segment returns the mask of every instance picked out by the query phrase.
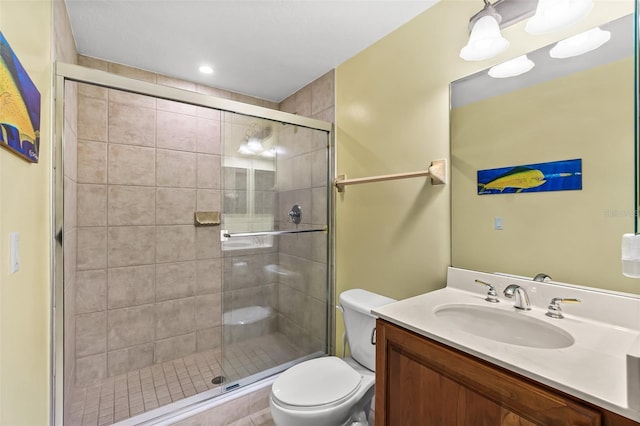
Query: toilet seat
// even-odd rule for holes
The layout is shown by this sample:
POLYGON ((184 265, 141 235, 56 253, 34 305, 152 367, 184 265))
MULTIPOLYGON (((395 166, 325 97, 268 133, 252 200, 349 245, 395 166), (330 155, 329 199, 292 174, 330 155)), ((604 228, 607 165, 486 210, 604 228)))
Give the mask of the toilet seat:
POLYGON ((310 360, 294 366, 280 375, 272 387, 272 394, 277 403, 286 407, 295 407, 299 409, 310 408, 316 408, 320 406, 327 407, 338 405, 358 391, 362 378, 360 374, 340 358, 331 356, 310 360))

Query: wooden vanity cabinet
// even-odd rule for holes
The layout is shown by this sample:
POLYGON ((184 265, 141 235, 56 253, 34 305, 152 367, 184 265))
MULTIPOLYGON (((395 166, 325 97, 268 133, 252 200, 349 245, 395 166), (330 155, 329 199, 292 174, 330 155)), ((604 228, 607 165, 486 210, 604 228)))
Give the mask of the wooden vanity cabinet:
POLYGON ((375 419, 376 426, 551 426, 556 425, 587 426, 630 426, 638 423, 565 394, 546 386, 385 321, 377 319, 375 419))

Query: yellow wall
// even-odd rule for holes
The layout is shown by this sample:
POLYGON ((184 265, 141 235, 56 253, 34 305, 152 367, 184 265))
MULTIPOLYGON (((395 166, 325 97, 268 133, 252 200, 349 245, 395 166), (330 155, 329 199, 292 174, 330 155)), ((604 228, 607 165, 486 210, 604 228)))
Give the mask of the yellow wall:
MULTIPOLYGON (((476 63, 465 62, 458 57, 459 50, 466 43, 469 18, 481 8, 481 2, 465 0, 443 0, 424 13, 338 67, 336 74, 336 110, 337 172, 353 178, 381 174, 405 172, 424 169, 431 160, 449 157, 449 82, 565 37, 572 33, 632 12, 634 1, 598 1, 588 19, 568 31, 546 36, 531 37, 524 32, 524 21, 502 32, 512 42, 508 51, 491 60, 476 63)), ((444 286, 447 266, 450 262, 450 225, 449 186, 431 187, 422 178, 349 187, 344 194, 338 194, 336 205, 336 295, 349 288, 360 287, 398 298, 408 297, 444 286)), ((339 314, 336 323, 337 353, 341 350, 342 322, 339 314)))
POLYGON ((49 372, 50 278, 50 222, 51 94, 52 79, 51 54, 51 1, 0 0, 0 28, 42 95, 40 164, 30 164, 6 150, 0 151, 0 425, 48 425, 50 388, 49 372), (20 232, 21 270, 9 276, 9 232, 20 232))
POLYGON ((620 238, 623 233, 633 231, 634 154, 633 103, 634 84, 633 71, 634 61, 632 57, 454 109, 451 116, 451 135, 452 177, 456 188, 452 195, 452 262, 455 266, 484 271, 501 271, 528 276, 546 272, 556 280, 591 286, 604 286, 614 290, 640 293, 640 282, 621 275, 620 238), (524 194, 477 195, 476 170, 571 159, 582 158, 583 189, 579 191, 548 192, 524 194), (503 218, 504 231, 493 230, 494 216, 503 218))

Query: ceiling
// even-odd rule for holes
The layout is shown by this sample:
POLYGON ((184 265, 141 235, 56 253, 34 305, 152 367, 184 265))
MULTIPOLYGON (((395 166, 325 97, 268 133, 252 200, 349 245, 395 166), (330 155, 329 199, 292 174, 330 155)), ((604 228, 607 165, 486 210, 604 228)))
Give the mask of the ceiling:
POLYGON ((438 0, 287 0, 283 1, 269 0, 252 1, 238 0, 65 0, 79 54, 85 55, 276 102, 281 101, 402 25, 435 4, 438 0), (215 70, 210 76, 200 73, 197 68, 205 63, 215 70))

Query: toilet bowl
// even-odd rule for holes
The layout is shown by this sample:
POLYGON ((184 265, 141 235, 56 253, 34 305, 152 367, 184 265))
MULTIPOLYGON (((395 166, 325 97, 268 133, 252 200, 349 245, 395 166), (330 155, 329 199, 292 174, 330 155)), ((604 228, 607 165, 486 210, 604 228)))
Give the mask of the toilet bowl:
POLYGON ((270 406, 272 418, 277 426, 368 426, 368 414, 375 388, 375 347, 373 341, 373 335, 375 328, 375 317, 370 313, 371 309, 393 302, 395 300, 360 289, 344 291, 340 296, 340 304, 343 311, 346 332, 352 357, 342 359, 334 356, 319 358, 303 362, 292 367, 280 375, 271 387, 270 406))

